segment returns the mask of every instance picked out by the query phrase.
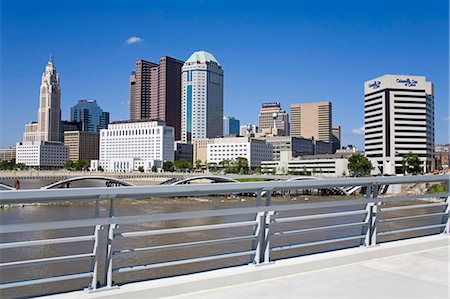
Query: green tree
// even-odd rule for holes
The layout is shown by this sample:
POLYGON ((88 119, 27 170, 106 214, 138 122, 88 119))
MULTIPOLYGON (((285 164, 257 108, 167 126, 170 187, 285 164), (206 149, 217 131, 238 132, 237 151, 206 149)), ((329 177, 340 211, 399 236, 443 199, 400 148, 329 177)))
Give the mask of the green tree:
POLYGON ((305 176, 309 174, 308 173, 305 165, 303 168, 302 174, 303 172, 303 176, 304 174, 305 176))
POLYGON ((219 165, 224 168, 226 169, 226 168, 230 167, 231 164, 229 160, 223 160, 219 162, 219 165))
POLYGON ((14 168, 17 169, 22 170, 26 169, 26 165, 23 163, 18 163, 14 165, 14 168))
POLYGON ((159 170, 157 168, 156 165, 153 165, 151 168, 151 171, 155 173, 159 170))
POLYGON ((423 169, 422 170, 421 162, 418 155, 411 152, 409 152, 403 156, 401 164, 402 164, 402 169, 403 173, 416 174, 421 173, 423 169))
POLYGON ((237 157, 235 163, 235 167, 238 172, 239 170, 239 173, 246 174, 249 172, 249 167, 247 158, 241 157, 237 157))
POLYGON ((217 163, 213 162, 209 162, 211 163, 207 163, 207 168, 208 170, 217 171, 217 163))
POLYGON ((73 164, 75 169, 78 171, 84 170, 88 170, 87 169, 89 165, 88 161, 86 160, 79 160, 77 161, 73 164))
POLYGON ((140 172, 144 172, 144 167, 143 166, 139 166, 137 170, 140 172))
POLYGON ((103 172, 104 170, 102 166, 98 165, 97 170, 98 171, 99 171, 103 172))
POLYGON ((70 161, 68 161, 64 164, 64 168, 68 170, 72 170, 75 169, 75 162, 68 160, 70 161))
POLYGON ((0 163, 0 169, 3 170, 13 170, 15 165, 14 162, 14 160, 2 160, 0 163))
POLYGON ((196 160, 195 163, 195 168, 197 169, 201 169, 202 167, 202 161, 200 160, 196 160))
POLYGON ((185 159, 181 159, 174 162, 175 169, 183 171, 189 170, 193 168, 192 163, 191 163, 185 159))
POLYGON ((173 162, 169 161, 165 161, 164 160, 163 165, 162 167, 164 171, 167 171, 172 172, 174 170, 173 167, 173 162))
POLYGON ((369 175, 370 173, 374 168, 372 164, 369 159, 362 154, 353 154, 352 156, 348 158, 348 168, 351 174, 355 176, 358 176, 369 175))

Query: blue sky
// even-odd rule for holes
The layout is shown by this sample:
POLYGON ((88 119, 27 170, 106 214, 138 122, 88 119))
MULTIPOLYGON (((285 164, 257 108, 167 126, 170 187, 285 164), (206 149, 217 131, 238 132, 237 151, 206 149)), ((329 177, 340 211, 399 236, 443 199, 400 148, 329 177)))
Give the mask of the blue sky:
POLYGON ((61 78, 63 119, 68 119, 70 108, 81 98, 95 98, 103 109, 110 112, 112 120, 128 119, 129 74, 138 58, 157 62, 162 54, 185 60, 196 50, 205 50, 214 54, 224 68, 224 114, 235 116, 243 123, 256 123, 261 102, 279 101, 287 111, 292 103, 330 100, 333 104, 333 123, 342 125, 342 142, 363 148, 363 137, 358 130, 363 124, 363 81, 388 73, 399 74, 424 75, 435 84, 436 143, 449 143, 449 9, 447 0, 377 0, 256 1, 40 1, 2 0, 1 5, 1 115, 0 147, 8 147, 21 140, 25 123, 37 119, 40 79, 50 52, 54 53, 56 65, 61 78), (133 44, 125 43, 131 37, 140 37, 133 44))

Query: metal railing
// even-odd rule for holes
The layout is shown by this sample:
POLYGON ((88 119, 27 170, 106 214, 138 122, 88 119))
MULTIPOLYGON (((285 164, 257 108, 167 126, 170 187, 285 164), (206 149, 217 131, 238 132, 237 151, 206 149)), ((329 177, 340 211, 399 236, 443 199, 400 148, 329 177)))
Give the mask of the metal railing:
POLYGON ((15 204, 70 202, 95 202, 95 218, 16 224, 5 224, 0 227, 0 234, 15 234, 33 231, 60 230, 76 228, 93 228, 93 233, 89 235, 0 243, 0 250, 54 244, 92 242, 92 250, 84 253, 33 259, 21 259, 0 264, 0 270, 87 259, 92 262, 89 271, 26 280, 1 282, 0 290, 25 286, 83 278, 90 278, 89 291, 108 289, 114 287, 114 277, 121 273, 139 271, 234 258, 247 257, 254 265, 274 261, 277 253, 333 244, 346 244, 350 247, 359 246, 373 246, 379 243, 377 239, 384 236, 416 232, 449 233, 449 175, 432 176, 384 177, 341 179, 329 179, 310 181, 235 183, 199 185, 161 186, 144 186, 113 188, 83 188, 75 189, 0 191, 0 205, 15 204), (256 206, 147 215, 117 216, 115 206, 116 202, 136 198, 156 198, 165 197, 234 194, 256 194, 256 206), (366 193, 353 199, 272 205, 271 197, 282 191, 341 187, 362 185, 366 193), (154 261, 128 265, 115 265, 121 256, 142 253, 149 254, 195 248, 211 248, 227 244, 228 251, 211 254, 207 253, 165 261, 154 261), (384 185, 439 182, 446 184, 446 191, 439 193, 380 197, 378 191, 384 185), (238 217, 236 221, 169 228, 123 231, 120 227, 132 224, 178 220, 186 221, 203 218, 224 217, 229 216, 238 217), (183 241, 171 244, 153 244, 134 246, 132 240, 179 234, 189 234, 195 232, 210 232, 212 237, 205 240, 183 241), (436 202, 392 206, 392 204, 412 200, 418 200, 434 198, 436 202), (100 218, 100 201, 109 200, 109 216, 100 218), (347 229, 352 234, 342 235, 333 233, 331 237, 315 238, 322 233, 329 233, 347 229), (381 231, 379 226, 400 222, 410 223, 407 227, 394 226, 381 231), (420 212, 412 215, 388 216, 399 211, 420 212), (120 240, 130 240, 124 248, 115 247, 120 240), (217 231, 237 232, 241 233, 222 236, 217 231), (434 223, 420 223, 419 219, 435 219, 434 223), (106 259, 103 266, 100 260, 104 255, 106 259), (323 220, 332 221, 324 224, 323 220))

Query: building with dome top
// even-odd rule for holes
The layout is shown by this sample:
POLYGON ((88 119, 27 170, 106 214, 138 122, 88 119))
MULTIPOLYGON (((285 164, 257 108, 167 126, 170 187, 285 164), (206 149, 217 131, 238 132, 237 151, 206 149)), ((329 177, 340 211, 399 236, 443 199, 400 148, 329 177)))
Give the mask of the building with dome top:
POLYGON ((223 126, 222 122, 223 116, 223 70, 221 65, 212 54, 205 51, 198 51, 193 53, 183 65, 181 78, 182 82, 181 117, 181 134, 182 132, 181 140, 186 143, 190 143, 194 140, 199 139, 221 137, 223 134, 223 126))

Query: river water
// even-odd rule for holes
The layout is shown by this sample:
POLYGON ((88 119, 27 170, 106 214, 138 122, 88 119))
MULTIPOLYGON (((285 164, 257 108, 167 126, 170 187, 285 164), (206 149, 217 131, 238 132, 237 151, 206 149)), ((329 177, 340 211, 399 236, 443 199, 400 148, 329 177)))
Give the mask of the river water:
MULTIPOLYGON (((194 198, 175 198, 131 200, 119 200, 115 206, 115 215, 120 216, 222 209, 252 206, 256 204, 255 198, 235 195, 194 198)), ((57 205, 34 205, 6 207, 0 210, 0 223, 5 224, 94 218, 94 205, 89 203, 57 205)), ((215 246, 199 247, 187 249, 169 250, 153 253, 146 252, 120 255, 114 257, 114 267, 142 264, 190 258, 252 249, 252 241, 244 241, 215 246)), ((252 227, 234 229, 228 229, 154 236, 115 240, 114 249, 122 249, 144 247, 248 235, 253 234, 252 227)), ((207 270, 213 268, 218 268, 252 263, 252 256, 235 258, 125 273, 115 274, 114 281, 118 284, 134 281, 145 280, 207 270)), ((2 270, 0 280, 4 282, 90 271, 91 263, 87 260, 11 268, 2 270)), ((0 263, 74 254, 86 253, 92 251, 92 242, 47 245, 1 250, 0 263)), ((255 215, 230 216, 201 218, 176 221, 164 221, 120 226, 120 231, 133 231, 213 224, 250 220, 255 220, 255 215)), ((89 278, 10 289, 0 292, 0 298, 25 297, 81 289, 89 284, 89 278)), ((74 229, 40 231, 15 234, 0 234, 2 243, 38 239, 46 239, 93 234, 93 228, 72 228, 74 229)), ((274 240, 271 245, 274 246, 349 236, 361 235, 362 231, 361 226, 344 229, 325 231, 274 240)), ((271 255, 274 260, 293 256, 297 256, 343 248, 359 246, 361 241, 349 241, 325 245, 311 246, 300 249, 278 252, 271 255)), ((273 226, 274 230, 290 230, 363 221, 363 216, 356 215, 348 217, 320 219, 292 223, 281 227, 273 226)), ((348 198, 343 196, 337 198, 294 194, 273 197, 272 205, 277 205, 329 200, 344 200, 348 198)), ((280 216, 292 216, 364 209, 363 204, 329 209, 311 209, 292 212, 284 212, 280 216)), ((434 224, 441 220, 434 217, 428 219, 417 220, 413 223, 396 223, 380 225, 379 230, 385 230, 408 226, 434 224)), ((397 217, 422 213, 438 212, 435 208, 392 212, 380 217, 397 217)), ((22 188, 36 188, 51 183, 51 180, 25 180, 20 183, 22 188)), ((410 237, 420 234, 439 233, 437 230, 396 235, 389 238, 381 238, 380 241, 410 237)), ((100 210, 101 216, 109 215, 109 207, 107 202, 102 202, 100 210)), ((80 182, 75 187, 100 186, 91 182, 80 182)), ((401 202, 401 205, 416 203, 412 202, 401 202)), ((102 256, 100 270, 104 265, 102 256)), ((102 242, 106 239, 103 231, 102 242)), ((98 279, 103 281, 103 274, 98 279)))

